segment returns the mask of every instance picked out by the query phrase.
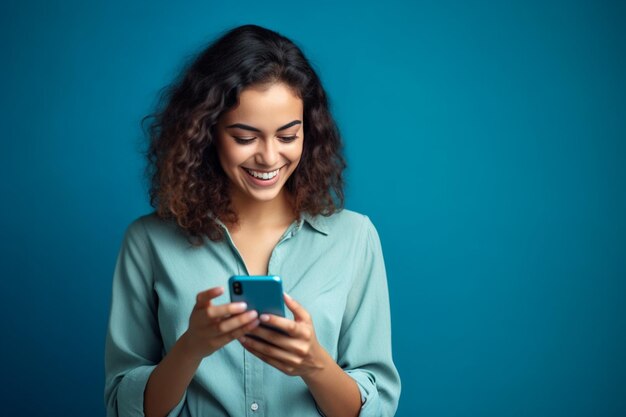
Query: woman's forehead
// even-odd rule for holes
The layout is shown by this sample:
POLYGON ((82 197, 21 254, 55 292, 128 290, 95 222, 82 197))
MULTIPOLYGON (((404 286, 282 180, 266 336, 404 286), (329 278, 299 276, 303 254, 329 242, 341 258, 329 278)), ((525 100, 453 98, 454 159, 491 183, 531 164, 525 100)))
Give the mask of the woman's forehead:
POLYGON ((283 84, 275 84, 263 89, 251 87, 243 90, 240 94, 238 102, 235 106, 228 111, 224 113, 222 118, 225 125, 240 123, 255 127, 261 130, 274 130, 294 120, 302 120, 303 112, 303 102, 290 88, 283 84))

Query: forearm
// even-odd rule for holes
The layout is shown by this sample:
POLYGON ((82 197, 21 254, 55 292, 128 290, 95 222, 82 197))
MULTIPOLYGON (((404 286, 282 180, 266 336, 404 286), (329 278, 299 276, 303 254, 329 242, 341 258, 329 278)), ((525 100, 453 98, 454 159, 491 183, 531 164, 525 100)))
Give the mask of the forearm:
POLYGON ((323 368, 316 372, 302 377, 309 389, 321 411, 328 417, 354 417, 359 415, 361 406, 361 398, 360 391, 356 382, 344 371, 337 364, 327 352, 323 350, 323 368))
POLYGON ((180 401, 200 363, 201 359, 188 354, 185 337, 183 335, 176 343, 171 350, 161 361, 151 374, 148 380, 144 394, 144 413, 146 417, 157 417, 166 416, 180 401))

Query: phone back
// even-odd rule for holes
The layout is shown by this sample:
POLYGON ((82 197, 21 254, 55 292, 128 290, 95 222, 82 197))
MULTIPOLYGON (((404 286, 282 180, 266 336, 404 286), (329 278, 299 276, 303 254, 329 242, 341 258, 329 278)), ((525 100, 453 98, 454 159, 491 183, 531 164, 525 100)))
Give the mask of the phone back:
POLYGON ((267 313, 285 317, 282 284, 281 278, 277 276, 232 276, 229 280, 229 287, 232 302, 244 301, 248 304, 247 310, 256 310, 260 314, 267 313))

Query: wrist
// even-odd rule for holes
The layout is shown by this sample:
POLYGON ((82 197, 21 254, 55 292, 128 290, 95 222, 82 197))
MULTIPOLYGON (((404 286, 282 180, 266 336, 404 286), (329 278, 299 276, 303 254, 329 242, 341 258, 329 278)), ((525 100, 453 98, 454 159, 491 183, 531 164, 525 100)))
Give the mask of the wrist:
POLYGON ((188 332, 184 332, 181 336, 177 341, 172 350, 176 350, 182 358, 191 362, 195 362, 199 363, 203 359, 203 355, 195 349, 195 345, 191 339, 188 332))
POLYGON ((314 360, 315 366, 309 372, 302 376, 302 378, 307 385, 316 383, 322 380, 326 372, 334 366, 338 366, 330 355, 326 351, 321 345, 318 345, 317 353, 315 355, 316 359, 314 360))

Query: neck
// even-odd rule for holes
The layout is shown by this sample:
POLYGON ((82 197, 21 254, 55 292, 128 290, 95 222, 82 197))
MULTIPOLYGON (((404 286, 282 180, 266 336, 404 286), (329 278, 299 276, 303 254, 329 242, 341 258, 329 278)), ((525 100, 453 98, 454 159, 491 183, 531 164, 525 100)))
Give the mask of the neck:
POLYGON ((232 195, 231 200, 233 208, 239 219, 239 227, 243 226, 254 228, 274 227, 278 226, 281 227, 292 222, 296 217, 289 194, 283 189, 277 197, 269 201, 252 201, 242 198, 238 195, 232 195))

